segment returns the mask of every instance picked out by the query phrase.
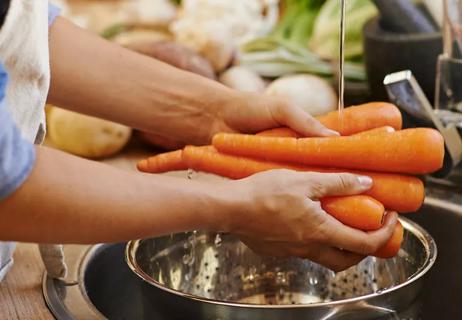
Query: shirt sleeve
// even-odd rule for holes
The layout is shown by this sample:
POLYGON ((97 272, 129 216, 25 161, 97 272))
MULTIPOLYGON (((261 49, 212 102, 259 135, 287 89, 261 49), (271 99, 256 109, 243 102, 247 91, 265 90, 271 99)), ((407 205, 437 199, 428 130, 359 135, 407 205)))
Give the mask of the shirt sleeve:
POLYGON ((0 63, 0 201, 4 200, 20 187, 30 174, 35 162, 35 150, 32 144, 26 141, 19 130, 11 116, 6 106, 5 92, 8 79, 7 73, 0 63))
POLYGON ((51 26, 55 20, 60 14, 60 9, 56 6, 52 4, 49 4, 48 9, 48 25, 51 26))

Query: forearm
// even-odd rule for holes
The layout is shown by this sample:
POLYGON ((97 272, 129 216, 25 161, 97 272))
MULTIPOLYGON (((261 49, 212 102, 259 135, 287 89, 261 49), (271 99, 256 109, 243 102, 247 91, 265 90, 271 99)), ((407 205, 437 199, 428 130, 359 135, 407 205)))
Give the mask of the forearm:
POLYGON ((115 242, 138 238, 143 238, 196 229, 226 229, 227 218, 234 201, 226 198, 231 194, 224 190, 224 185, 210 186, 197 181, 190 181, 185 179, 148 175, 119 170, 103 164, 80 159, 48 148, 37 147, 37 162, 31 176, 19 190, 0 204, 0 240, 8 240, 45 243, 86 243, 115 242))
POLYGON ((140 129, 167 136, 175 136, 180 139, 190 139, 196 136, 203 140, 203 136, 210 134, 208 126, 198 127, 198 118, 203 123, 214 123, 218 106, 222 106, 232 100, 233 91, 211 80, 175 68, 156 60, 117 46, 77 27, 59 17, 50 30, 50 52, 52 79, 49 99, 51 103, 91 115, 115 121, 140 129))

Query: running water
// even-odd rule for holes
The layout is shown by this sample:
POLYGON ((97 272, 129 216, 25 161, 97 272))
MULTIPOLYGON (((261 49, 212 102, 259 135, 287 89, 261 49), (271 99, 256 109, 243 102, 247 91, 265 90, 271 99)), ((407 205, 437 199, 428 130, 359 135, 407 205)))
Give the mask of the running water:
POLYGON ((345 57, 345 38, 346 16, 346 0, 338 0, 341 1, 340 31, 339 60, 339 96, 338 107, 340 122, 340 128, 343 128, 343 115, 344 103, 345 81, 344 69, 345 57))

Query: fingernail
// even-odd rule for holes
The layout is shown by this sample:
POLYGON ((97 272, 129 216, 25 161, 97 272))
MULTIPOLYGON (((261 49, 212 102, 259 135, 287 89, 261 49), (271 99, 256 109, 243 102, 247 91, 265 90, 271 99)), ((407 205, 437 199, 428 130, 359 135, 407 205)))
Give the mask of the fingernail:
POLYGON ((372 187, 373 182, 372 178, 371 178, 367 176, 358 176, 358 178, 357 178, 362 188, 369 189, 371 187, 372 187))
POLYGON ((340 136, 340 133, 336 131, 328 129, 325 129, 324 131, 327 136, 340 136))

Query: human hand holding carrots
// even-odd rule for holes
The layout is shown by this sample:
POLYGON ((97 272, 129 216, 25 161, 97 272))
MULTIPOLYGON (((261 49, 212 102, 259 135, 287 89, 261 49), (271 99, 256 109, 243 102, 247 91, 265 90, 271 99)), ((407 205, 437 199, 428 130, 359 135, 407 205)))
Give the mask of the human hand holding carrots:
POLYGON ((393 233, 398 216, 393 212, 386 215, 383 228, 381 220, 378 230, 368 232, 349 227, 324 211, 320 200, 326 197, 352 195, 361 193, 369 189, 372 185, 372 180, 368 177, 349 174, 341 174, 299 173, 288 170, 275 170, 268 172, 264 172, 242 180, 235 181, 231 191, 237 196, 241 205, 230 218, 231 224, 228 232, 235 234, 256 252, 261 254, 281 257, 296 256, 306 258, 326 266, 335 271, 340 271, 359 263, 365 256, 374 254, 386 243, 393 233))
MULTIPOLYGON (((138 169, 145 172, 158 173, 172 170, 191 169, 212 173, 233 179, 242 179, 260 172, 278 169, 287 169, 306 172, 333 173, 349 172, 358 175, 372 177, 373 187, 364 191, 362 195, 327 197, 318 200, 322 209, 342 224, 363 231, 377 230, 389 220, 384 220, 385 210, 404 212, 414 212, 422 205, 424 198, 424 187, 420 179, 407 174, 426 174, 437 170, 441 167, 444 155, 444 140, 436 130, 426 128, 414 129, 400 131, 402 123, 401 114, 395 105, 385 103, 371 103, 348 108, 343 112, 343 125, 337 112, 333 112, 317 118, 323 124, 332 129, 340 132, 344 137, 307 138, 287 127, 280 127, 253 135, 231 134, 217 134, 213 140, 213 146, 199 147, 189 146, 182 150, 159 155, 139 162, 138 169)), ((403 237, 403 226, 398 222, 394 227, 393 233, 384 246, 370 254, 383 258, 391 258, 398 253, 403 237)), ((304 256, 301 251, 287 250, 295 255, 304 256)))

